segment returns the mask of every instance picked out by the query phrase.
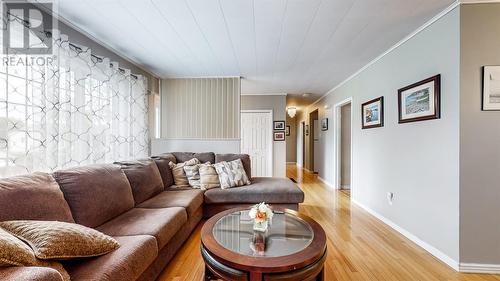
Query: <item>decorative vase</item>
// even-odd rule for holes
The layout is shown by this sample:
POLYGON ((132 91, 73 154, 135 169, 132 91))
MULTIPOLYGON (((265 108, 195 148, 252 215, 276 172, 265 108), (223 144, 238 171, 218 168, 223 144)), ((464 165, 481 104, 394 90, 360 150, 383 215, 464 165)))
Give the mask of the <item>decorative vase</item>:
POLYGON ((268 221, 266 220, 259 222, 254 220, 253 229, 253 230, 261 232, 266 232, 268 228, 268 221))

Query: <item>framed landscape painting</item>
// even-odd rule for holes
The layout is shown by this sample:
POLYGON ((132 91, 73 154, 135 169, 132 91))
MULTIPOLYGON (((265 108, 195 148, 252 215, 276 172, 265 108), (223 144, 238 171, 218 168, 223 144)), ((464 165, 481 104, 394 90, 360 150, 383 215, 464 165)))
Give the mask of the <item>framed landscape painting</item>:
POLYGON ((364 103, 361 105, 362 119, 362 129, 366 129, 380 127, 384 127, 384 97, 382 96, 364 103))
POLYGON ((482 111, 496 111, 500 110, 500 66, 483 66, 483 90, 482 111))
POLYGON ((435 119, 440 119, 440 75, 437 75, 418 82, 398 90, 399 123, 405 123, 412 122, 435 119))

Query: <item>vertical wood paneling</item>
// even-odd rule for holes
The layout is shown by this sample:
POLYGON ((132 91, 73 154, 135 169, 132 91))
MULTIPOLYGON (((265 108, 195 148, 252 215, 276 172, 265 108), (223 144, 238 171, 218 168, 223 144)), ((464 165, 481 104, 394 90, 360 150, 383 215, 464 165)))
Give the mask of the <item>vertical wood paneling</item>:
POLYGON ((191 79, 166 79, 162 80, 162 90, 161 94, 162 104, 162 120, 161 124, 162 138, 182 138, 205 139, 231 139, 240 137, 240 78, 195 78, 191 79))

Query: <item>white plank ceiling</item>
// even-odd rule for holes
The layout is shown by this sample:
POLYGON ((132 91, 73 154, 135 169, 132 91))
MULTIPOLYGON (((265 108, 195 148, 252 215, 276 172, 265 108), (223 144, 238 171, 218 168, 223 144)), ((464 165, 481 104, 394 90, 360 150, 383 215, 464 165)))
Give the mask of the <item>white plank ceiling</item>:
POLYGON ((300 94, 311 93, 315 96, 320 96, 352 74, 450 5, 455 0, 60 0, 58 14, 75 26, 114 49, 145 69, 161 77, 243 76, 242 92, 247 94, 280 93, 300 94))

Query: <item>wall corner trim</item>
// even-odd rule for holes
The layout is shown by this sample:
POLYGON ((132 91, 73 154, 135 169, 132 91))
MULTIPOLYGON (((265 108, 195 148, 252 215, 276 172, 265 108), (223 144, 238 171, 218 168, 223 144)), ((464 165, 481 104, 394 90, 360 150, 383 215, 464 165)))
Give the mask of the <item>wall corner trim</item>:
POLYGON ((350 201, 360 207, 375 217, 407 238, 431 254, 438 259, 457 271, 460 269, 459 262, 455 260, 439 250, 427 243, 420 239, 416 236, 375 211, 363 204, 353 198, 350 201))
POLYGON ((500 274, 500 264, 487 264, 467 263, 460 263, 459 267, 459 271, 461 272, 468 273, 476 273, 495 274, 500 274))
MULTIPOLYGON (((438 14, 412 32, 394 45, 378 56, 354 73, 328 91, 315 101, 307 106, 313 106, 320 101, 330 94, 357 76, 365 70, 390 53, 394 50, 408 41, 426 29, 441 18, 443 17, 453 10, 461 4, 460 0, 457 0, 438 14)), ((500 0, 494 0, 499 2, 500 0)))

